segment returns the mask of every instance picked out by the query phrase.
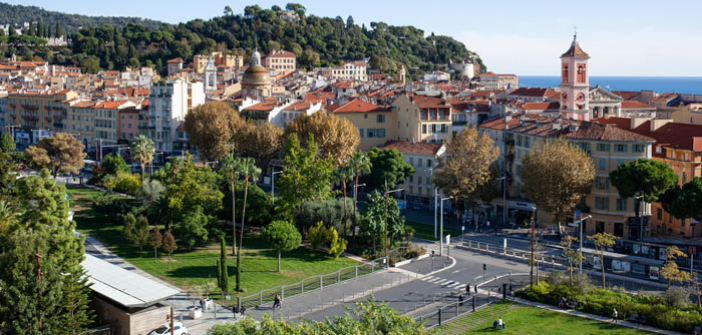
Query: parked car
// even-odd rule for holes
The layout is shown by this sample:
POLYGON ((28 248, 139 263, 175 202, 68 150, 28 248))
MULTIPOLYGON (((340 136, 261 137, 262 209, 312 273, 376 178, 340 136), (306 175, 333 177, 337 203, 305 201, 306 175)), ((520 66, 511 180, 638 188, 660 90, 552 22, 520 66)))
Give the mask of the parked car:
POLYGON ((424 204, 420 203, 413 203, 412 206, 413 209, 418 210, 425 210, 426 206, 424 204))
MULTIPOLYGON (((165 324, 159 328, 151 332, 149 335, 169 335, 171 334, 170 323, 165 324)), ((187 329, 183 324, 182 322, 174 322, 174 335, 187 335, 187 329)))

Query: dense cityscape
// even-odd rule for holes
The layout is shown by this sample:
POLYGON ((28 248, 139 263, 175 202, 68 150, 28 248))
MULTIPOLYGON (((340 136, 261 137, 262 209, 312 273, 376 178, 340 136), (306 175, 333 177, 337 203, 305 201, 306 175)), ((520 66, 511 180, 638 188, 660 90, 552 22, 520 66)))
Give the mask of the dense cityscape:
POLYGON ((590 82, 591 60, 605 56, 589 52, 587 34, 563 33, 561 52, 551 55, 559 83, 556 87, 524 86, 517 74, 505 73, 455 39, 407 26, 315 16, 302 3, 282 6, 233 8, 227 5, 218 17, 175 24, 137 18, 73 15, 30 6, 0 4, 0 233, 0 334, 166 335, 293 334, 467 334, 503 331, 516 334, 702 334, 702 294, 699 275, 702 266, 702 99, 700 94, 649 90, 623 90, 590 82))

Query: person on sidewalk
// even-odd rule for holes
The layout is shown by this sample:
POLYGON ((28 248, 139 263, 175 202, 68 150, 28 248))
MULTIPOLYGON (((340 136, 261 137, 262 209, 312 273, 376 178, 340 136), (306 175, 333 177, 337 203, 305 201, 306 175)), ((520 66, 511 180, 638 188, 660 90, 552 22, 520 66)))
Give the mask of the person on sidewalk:
POLYGON ((470 295, 471 291, 470 290, 470 284, 469 282, 466 286, 466 294, 469 295, 470 295))
POLYGON ((618 323, 618 313, 616 309, 617 308, 613 308, 612 317, 614 323, 618 323))
POLYGON ((201 310, 204 311, 205 311, 205 308, 206 302, 204 298, 205 297, 202 297, 199 302, 200 302, 201 310))
POLYGON ((281 303, 281 299, 279 295, 276 294, 274 299, 274 303, 273 308, 276 309, 281 309, 282 307, 281 303))

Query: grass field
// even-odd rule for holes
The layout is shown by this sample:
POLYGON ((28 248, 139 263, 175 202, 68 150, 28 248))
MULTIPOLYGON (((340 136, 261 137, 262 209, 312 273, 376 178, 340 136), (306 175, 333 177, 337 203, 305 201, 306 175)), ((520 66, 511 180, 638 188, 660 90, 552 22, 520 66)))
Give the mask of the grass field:
MULTIPOLYGON (((434 226, 421 223, 413 221, 406 221, 405 225, 415 229, 415 237, 430 240, 438 240, 434 238, 434 226)), ((449 234, 453 237, 456 236, 460 236, 461 230, 451 229, 444 227, 444 236, 449 234)))
MULTIPOLYGON (((93 196, 99 194, 99 191, 85 188, 70 188, 69 192, 72 198, 72 208, 75 212, 74 218, 77 224, 77 230, 97 239, 118 255, 137 267, 179 287, 186 289, 212 281, 216 281, 217 274, 216 261, 219 257, 220 243, 211 243, 199 246, 192 251, 180 250, 172 254, 171 268, 169 267, 167 255, 159 253, 159 259, 155 261, 153 249, 146 247, 141 251, 123 238, 121 226, 115 224, 116 217, 96 212, 91 208, 93 196)), ((282 254, 281 273, 277 273, 277 252, 267 248, 263 240, 257 235, 252 234, 244 237, 242 264, 242 285, 244 289, 244 295, 264 289, 296 282, 306 277, 333 272, 341 268, 358 264, 356 261, 342 257, 336 260, 323 253, 316 253, 304 247, 282 254)), ((230 277, 231 292, 235 286, 236 261, 230 254, 228 270, 230 277)), ((227 243, 231 251, 231 230, 228 230, 227 243)))
POLYGON ((437 329, 437 334, 447 334, 460 335, 490 333, 510 334, 557 335, 563 334, 574 335, 593 335, 597 334, 630 335, 642 335, 651 333, 607 323, 523 305, 517 305, 510 302, 501 302, 489 306, 477 312, 458 319, 442 326, 437 329), (505 330, 497 330, 493 328, 493 322, 501 316, 506 326, 505 330), (505 306, 512 303, 512 306, 505 306))

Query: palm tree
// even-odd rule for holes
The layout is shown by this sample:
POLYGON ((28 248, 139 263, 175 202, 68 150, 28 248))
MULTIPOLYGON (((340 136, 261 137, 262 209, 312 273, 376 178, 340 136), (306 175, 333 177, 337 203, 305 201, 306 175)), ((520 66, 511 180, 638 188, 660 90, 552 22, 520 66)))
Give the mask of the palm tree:
POLYGON ((139 163, 141 167, 141 180, 143 184, 144 178, 145 168, 146 164, 152 162, 155 149, 153 145, 153 141, 144 135, 139 135, 131 144, 131 148, 130 152, 132 161, 135 161, 139 163))
POLYGON ((249 157, 242 160, 240 168, 241 173, 244 177, 244 199, 242 211, 241 229, 237 255, 237 265, 236 290, 241 291, 240 283, 241 271, 241 249, 243 242, 245 219, 245 212, 247 199, 247 195, 248 185, 250 179, 257 180, 262 170, 255 165, 255 160, 249 157))
POLYGON ((336 169, 333 176, 334 182, 339 182, 342 184, 344 201, 344 215, 343 219, 344 225, 343 237, 346 238, 346 234, 347 228, 346 229, 347 217, 347 181, 353 180, 354 172, 351 167, 348 163, 345 165, 343 165, 336 169))
POLYGON ((238 181, 241 171, 242 160, 239 158, 234 159, 232 155, 228 154, 221 162, 221 172, 225 174, 228 178, 230 182, 231 193, 232 199, 232 214, 233 234, 232 239, 233 245, 232 254, 237 256, 237 245, 236 241, 237 233, 236 229, 235 210, 236 203, 235 200, 235 185, 236 181, 238 181))
POLYGON ((357 187, 360 174, 365 173, 371 172, 372 164, 369 157, 367 153, 359 151, 355 151, 350 155, 348 165, 354 174, 354 188, 353 192, 354 200, 353 202, 354 206, 353 218, 354 220, 352 229, 353 231, 353 240, 352 244, 355 244, 356 229, 357 223, 357 218, 356 214, 357 206, 357 187))

